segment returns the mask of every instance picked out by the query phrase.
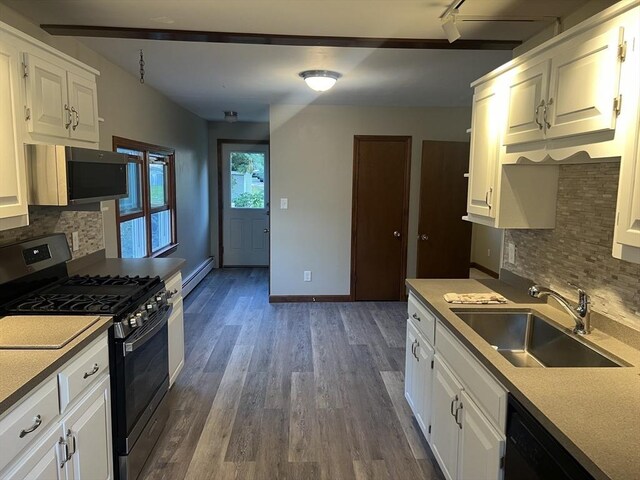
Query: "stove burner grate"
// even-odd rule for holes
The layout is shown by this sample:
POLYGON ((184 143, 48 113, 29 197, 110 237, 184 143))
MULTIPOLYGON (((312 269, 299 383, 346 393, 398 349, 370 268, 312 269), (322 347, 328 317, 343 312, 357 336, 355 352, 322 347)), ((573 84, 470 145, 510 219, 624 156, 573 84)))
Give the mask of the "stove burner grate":
POLYGON ((122 302, 128 298, 126 296, 118 295, 56 294, 48 294, 36 294, 13 306, 12 311, 16 313, 52 312, 59 313, 102 313, 106 314, 110 313, 122 302))

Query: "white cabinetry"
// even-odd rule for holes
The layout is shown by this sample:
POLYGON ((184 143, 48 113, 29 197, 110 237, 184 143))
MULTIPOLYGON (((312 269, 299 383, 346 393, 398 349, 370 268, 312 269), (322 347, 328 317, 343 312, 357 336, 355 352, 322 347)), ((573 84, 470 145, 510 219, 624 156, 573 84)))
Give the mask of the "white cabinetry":
POLYGON ((496 171, 499 166, 500 136, 500 123, 496 117, 499 112, 498 92, 493 84, 489 83, 476 88, 474 94, 473 101, 470 154, 468 202, 468 213, 488 217, 495 217, 495 211, 491 207, 491 198, 494 194, 494 183, 496 179, 496 171))
POLYGON ((97 102, 97 86, 91 75, 84 77, 65 69, 59 62, 52 62, 33 54, 25 53, 24 60, 27 76, 27 98, 28 118, 27 122, 29 133, 94 142, 99 142, 97 102))
POLYGON ((0 456, 0 478, 15 480, 21 479, 72 480, 107 480, 113 478, 110 394, 110 380, 108 365, 94 374, 92 369, 83 373, 88 374, 83 389, 70 399, 69 409, 59 405, 58 381, 63 372, 74 372, 86 361, 87 353, 102 352, 107 345, 107 334, 103 335, 65 365, 60 372, 47 380, 0 419, 0 433, 3 447, 0 456))
POLYGON ((21 123, 18 119, 23 117, 20 85, 21 81, 19 51, 7 41, 9 36, 0 30, 0 230, 28 225, 27 193, 24 149, 22 139, 21 123))
POLYGON ((174 384, 176 378, 184 366, 184 320, 182 290, 182 277, 180 271, 165 282, 167 291, 173 294, 170 300, 173 306, 173 310, 168 321, 168 347, 170 387, 174 384))
POLYGON ((429 426, 431 414, 431 381, 432 363, 434 350, 416 327, 413 320, 408 320, 407 325, 407 338, 405 372, 405 396, 425 437, 429 439, 429 426))

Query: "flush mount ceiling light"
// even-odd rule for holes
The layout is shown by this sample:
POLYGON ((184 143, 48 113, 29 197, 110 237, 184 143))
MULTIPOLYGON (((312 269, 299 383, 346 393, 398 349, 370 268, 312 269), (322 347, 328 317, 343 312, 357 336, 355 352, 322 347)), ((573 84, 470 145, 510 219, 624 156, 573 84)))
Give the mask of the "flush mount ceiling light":
POLYGON ((326 91, 333 87, 338 79, 342 76, 340 73, 334 71, 322 70, 307 70, 299 73, 299 76, 304 79, 308 86, 315 91, 322 92, 326 91))
POLYGON ((238 113, 234 111, 224 111, 224 120, 229 123, 234 123, 238 121, 238 113))

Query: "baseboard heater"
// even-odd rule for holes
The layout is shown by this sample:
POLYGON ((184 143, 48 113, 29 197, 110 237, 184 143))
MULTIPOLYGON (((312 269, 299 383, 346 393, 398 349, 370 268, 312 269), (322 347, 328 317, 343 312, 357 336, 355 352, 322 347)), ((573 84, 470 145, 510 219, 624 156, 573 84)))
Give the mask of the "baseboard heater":
POLYGON ((206 276, 215 266, 213 257, 210 257, 197 267, 197 269, 188 276, 184 278, 183 282, 182 291, 183 298, 185 298, 206 276))

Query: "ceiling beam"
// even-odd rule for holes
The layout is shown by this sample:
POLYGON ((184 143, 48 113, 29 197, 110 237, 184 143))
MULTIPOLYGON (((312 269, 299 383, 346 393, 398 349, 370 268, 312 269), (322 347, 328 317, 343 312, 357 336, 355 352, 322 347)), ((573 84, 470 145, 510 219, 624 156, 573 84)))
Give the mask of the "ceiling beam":
POLYGON ((47 32, 56 36, 76 36, 85 37, 197 42, 266 45, 340 47, 361 48, 428 49, 480 50, 512 50, 522 43, 517 40, 483 40, 461 39, 451 44, 445 39, 378 38, 360 37, 341 37, 275 34, 201 31, 114 27, 82 25, 66 25, 44 24, 39 26, 47 32))

